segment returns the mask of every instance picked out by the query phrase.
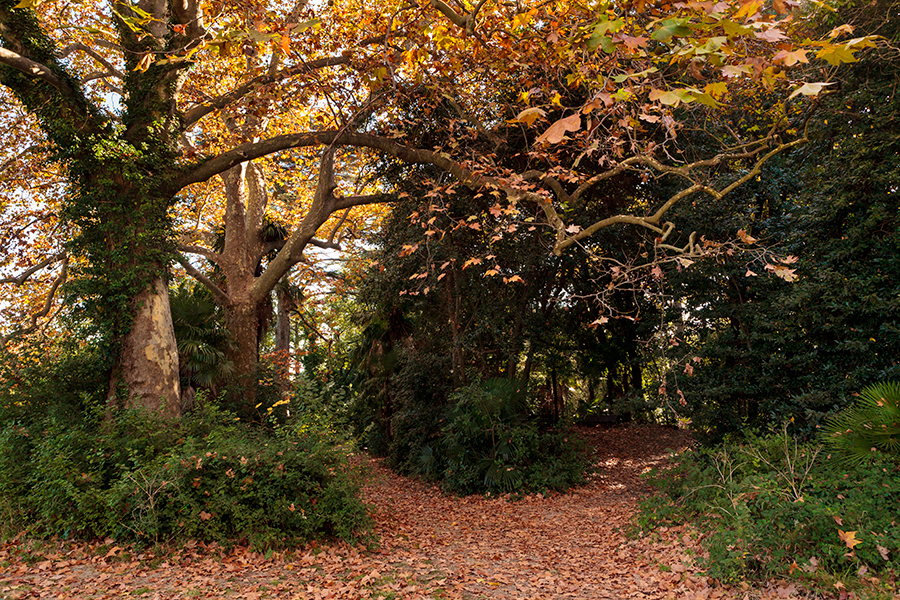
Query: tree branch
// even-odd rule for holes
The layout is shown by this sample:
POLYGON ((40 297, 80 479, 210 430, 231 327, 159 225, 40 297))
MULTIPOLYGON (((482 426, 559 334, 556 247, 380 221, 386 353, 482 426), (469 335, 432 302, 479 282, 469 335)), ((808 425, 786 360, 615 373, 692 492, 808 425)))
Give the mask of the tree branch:
POLYGON ((0 279, 0 284, 13 284, 17 286, 20 286, 26 282, 33 274, 50 265, 62 260, 67 260, 67 254, 63 251, 44 260, 28 269, 18 276, 0 279))
POLYGON ((334 206, 334 211, 338 211, 343 209, 347 209, 359 206, 381 203, 387 201, 384 195, 375 194, 373 195, 358 195, 342 197, 337 197, 334 206))
POLYGON ((46 316, 51 310, 54 297, 60 286, 64 283, 67 278, 69 259, 66 255, 62 260, 62 268, 59 274, 54 281, 49 291, 43 307, 38 313, 33 314, 30 318, 31 322, 29 326, 15 331, 2 339, 4 344, 14 337, 28 334, 37 329, 37 323, 39 319, 46 316))
POLYGON ((210 290, 217 301, 222 305, 226 305, 230 300, 229 296, 207 277, 198 270, 180 253, 175 256, 176 261, 183 267, 188 274, 210 290))
POLYGON ((324 249, 331 249, 340 251, 342 248, 339 243, 331 241, 320 240, 315 238, 311 238, 308 243, 311 245, 324 249))
MULTIPOLYGON (((664 241, 675 226, 670 223, 661 224, 666 213, 680 201, 696 193, 705 193, 719 200, 746 182, 759 175, 764 164, 777 155, 808 141, 806 128, 802 137, 789 142, 780 143, 754 162, 752 168, 728 185, 720 190, 706 184, 694 183, 669 197, 652 215, 641 217, 630 215, 617 215, 597 222, 568 237, 564 226, 552 206, 542 205, 549 218, 549 210, 556 218, 557 241, 553 251, 558 255, 568 247, 606 227, 623 223, 638 225, 661 234, 660 242, 664 241)), ((718 166, 726 161, 756 157, 766 148, 765 144, 772 140, 768 137, 737 148, 752 148, 732 153, 723 153, 712 158, 677 167, 666 166, 651 157, 643 156, 631 157, 614 168, 589 180, 593 183, 611 177, 636 164, 644 164, 661 173, 679 175, 689 179, 690 172, 698 168, 709 168, 718 166)), ((667 249, 683 250, 666 245, 667 249)))
POLYGON ((208 259, 218 265, 219 263, 219 254, 213 251, 203 247, 184 243, 180 243, 177 245, 178 251, 185 252, 202 256, 208 259))
POLYGON ((268 74, 257 77, 248 81, 229 92, 219 96, 200 106, 195 107, 187 112, 184 116, 184 128, 188 128, 205 116, 215 111, 227 107, 258 87, 274 83, 300 73, 309 72, 326 67, 350 64, 349 56, 340 56, 338 57, 329 57, 308 62, 285 69, 273 74, 268 74))
POLYGON ((50 69, 44 65, 25 57, 5 48, 0 47, 0 64, 6 65, 34 78, 49 84, 66 97, 72 99, 78 98, 78 96, 72 87, 63 79, 59 77, 50 69))
POLYGON ((60 58, 65 58, 74 52, 79 51, 84 52, 103 66, 109 74, 124 80, 125 74, 119 70, 108 60, 91 47, 79 42, 69 45, 60 52, 60 58))

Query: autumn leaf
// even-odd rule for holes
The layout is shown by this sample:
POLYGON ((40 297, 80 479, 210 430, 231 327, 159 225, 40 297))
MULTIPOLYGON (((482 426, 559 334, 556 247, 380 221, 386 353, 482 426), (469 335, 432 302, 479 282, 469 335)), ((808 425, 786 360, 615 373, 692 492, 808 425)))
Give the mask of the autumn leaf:
POLYGON ((783 32, 775 27, 771 27, 761 32, 755 32, 754 36, 769 42, 775 42, 789 39, 787 35, 783 32))
POLYGON ((595 328, 599 325, 601 325, 605 324, 609 322, 609 319, 607 317, 603 316, 595 320, 589 324, 589 327, 595 328))
POLYGON ((847 547, 852 550, 856 546, 863 542, 855 538, 857 531, 851 531, 845 532, 839 529, 838 531, 840 539, 844 542, 847 547))
POLYGON ((798 63, 808 63, 807 51, 801 48, 793 51, 781 50, 775 55, 773 60, 777 63, 783 64, 786 66, 792 66, 798 63))
POLYGON ((798 95, 813 96, 817 96, 826 86, 833 85, 835 82, 819 82, 817 83, 805 83, 790 94, 789 99, 792 99, 798 95))
POLYGON ((524 123, 528 126, 532 126, 537 119, 546 116, 546 111, 536 107, 531 107, 523 110, 512 120, 510 122, 524 123))
POLYGON ((745 229, 739 229, 737 233, 738 238, 743 242, 747 244, 755 244, 758 240, 747 233, 745 229))
POLYGON ((542 143, 557 144, 563 140, 567 132, 574 132, 580 130, 582 125, 580 115, 577 113, 568 117, 559 120, 552 124, 542 135, 537 138, 536 143, 542 143))

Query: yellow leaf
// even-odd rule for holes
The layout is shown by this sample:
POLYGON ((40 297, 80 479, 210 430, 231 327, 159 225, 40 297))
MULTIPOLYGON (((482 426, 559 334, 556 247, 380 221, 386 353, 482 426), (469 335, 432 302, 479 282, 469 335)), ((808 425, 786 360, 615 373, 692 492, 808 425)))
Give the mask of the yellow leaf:
POLYGON ((761 6, 761 2, 754 0, 743 5, 738 12, 734 15, 734 20, 738 20, 749 17, 758 13, 761 6))
POLYGON ((153 55, 150 53, 146 53, 141 59, 136 68, 136 70, 141 71, 147 71, 153 63, 153 55))
POLYGON ((33 8, 40 4, 41 0, 23 0, 12 8, 19 9, 26 9, 33 8))
POLYGON ((815 83, 805 83, 799 88, 793 91, 789 97, 791 99, 800 94, 807 96, 817 96, 826 86, 833 85, 834 82, 819 82, 815 83))
POLYGON ((728 90, 727 84, 723 82, 708 83, 703 89, 704 93, 708 94, 717 100, 725 94, 728 90))
POLYGON ((855 546, 861 543, 861 541, 856 539, 855 536, 857 532, 855 531, 851 531, 845 532, 839 529, 839 535, 840 539, 844 542, 847 547, 852 550, 855 546))
POLYGON ((516 122, 523 123, 529 126, 533 125, 535 120, 546 115, 545 111, 539 108, 531 107, 520 112, 511 122, 516 122))

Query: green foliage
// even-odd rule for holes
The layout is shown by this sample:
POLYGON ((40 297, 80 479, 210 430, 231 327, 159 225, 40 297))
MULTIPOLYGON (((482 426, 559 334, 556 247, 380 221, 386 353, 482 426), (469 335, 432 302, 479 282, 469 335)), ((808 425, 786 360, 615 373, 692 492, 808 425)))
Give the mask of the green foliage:
POLYGON ((171 311, 179 355, 179 362, 182 388, 189 386, 212 391, 233 372, 233 366, 226 356, 227 351, 235 346, 225 326, 221 311, 206 288, 202 285, 185 283, 175 288, 170 294, 171 311))
POLYGON ((900 382, 886 382, 869 386, 862 390, 857 401, 837 415, 829 419, 824 430, 824 440, 831 450, 848 462, 862 462, 874 452, 881 452, 896 456, 900 455, 900 382))
POLYGON ((105 394, 92 393, 86 384, 99 385, 87 376, 98 359, 91 352, 63 353, 51 366, 29 368, 30 381, 10 379, 8 366, 0 396, 3 408, 0 434, 0 535, 12 535, 26 528, 31 534, 87 538, 104 537, 146 543, 194 538, 223 544, 248 543, 258 548, 294 546, 322 536, 353 540, 367 536, 369 519, 365 505, 359 499, 359 484, 328 421, 301 409, 272 428, 250 427, 207 400, 176 426, 134 410, 107 410, 105 394))
POLYGON ((474 384, 455 391, 451 397, 453 407, 448 413, 437 446, 425 446, 423 458, 429 459, 431 471, 443 468, 440 477, 442 486, 449 491, 461 494, 484 493, 529 492, 567 489, 583 482, 587 462, 575 434, 564 427, 541 430, 529 411, 522 385, 505 380, 490 380, 480 384, 474 384))
POLYGON ((762 437, 748 436, 746 443, 684 453, 673 469, 652 474, 650 481, 659 493, 643 503, 637 526, 645 529, 664 523, 694 522, 704 533, 704 543, 710 555, 704 562, 709 575, 724 581, 740 581, 746 578, 799 577, 814 585, 830 588, 829 577, 840 576, 842 582, 865 566, 862 573, 885 574, 900 567, 900 525, 896 518, 896 507, 900 501, 900 466, 895 457, 873 452, 864 461, 848 466, 821 452, 817 445, 799 443, 784 433, 762 437))

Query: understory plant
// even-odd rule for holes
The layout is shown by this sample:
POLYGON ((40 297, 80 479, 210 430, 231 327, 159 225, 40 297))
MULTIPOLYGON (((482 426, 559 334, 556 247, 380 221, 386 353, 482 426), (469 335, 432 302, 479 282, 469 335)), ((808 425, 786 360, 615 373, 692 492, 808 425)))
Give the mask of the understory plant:
POLYGON ((120 542, 153 543, 194 539, 228 546, 245 543, 257 549, 292 547, 314 539, 337 538, 352 541, 369 539, 370 517, 360 497, 358 476, 348 463, 346 449, 329 424, 298 411, 270 426, 250 425, 218 407, 213 398, 198 403, 194 412, 173 423, 139 411, 106 408, 105 395, 88 390, 65 377, 67 370, 87 371, 94 358, 88 353, 65 355, 59 363, 35 366, 30 379, 7 371, 0 394, 0 533, 4 538, 26 530, 30 535, 85 539, 110 537, 120 542))
POLYGON ((659 524, 693 522, 701 530, 708 555, 702 561, 710 577, 729 582, 775 577, 798 578, 812 586, 824 588, 867 586, 871 577, 889 586, 894 584, 900 563, 900 521, 897 510, 900 505, 900 464, 896 456, 876 451, 869 452, 865 459, 848 464, 816 444, 796 442, 785 430, 776 435, 754 436, 712 449, 691 450, 678 457, 674 469, 653 473, 649 480, 658 493, 644 502, 636 525, 644 532, 659 524))
POLYGON ((823 438, 830 450, 847 462, 862 462, 874 452, 882 452, 887 454, 900 455, 900 382, 883 382, 866 387, 860 393, 855 403, 827 421, 823 438))

